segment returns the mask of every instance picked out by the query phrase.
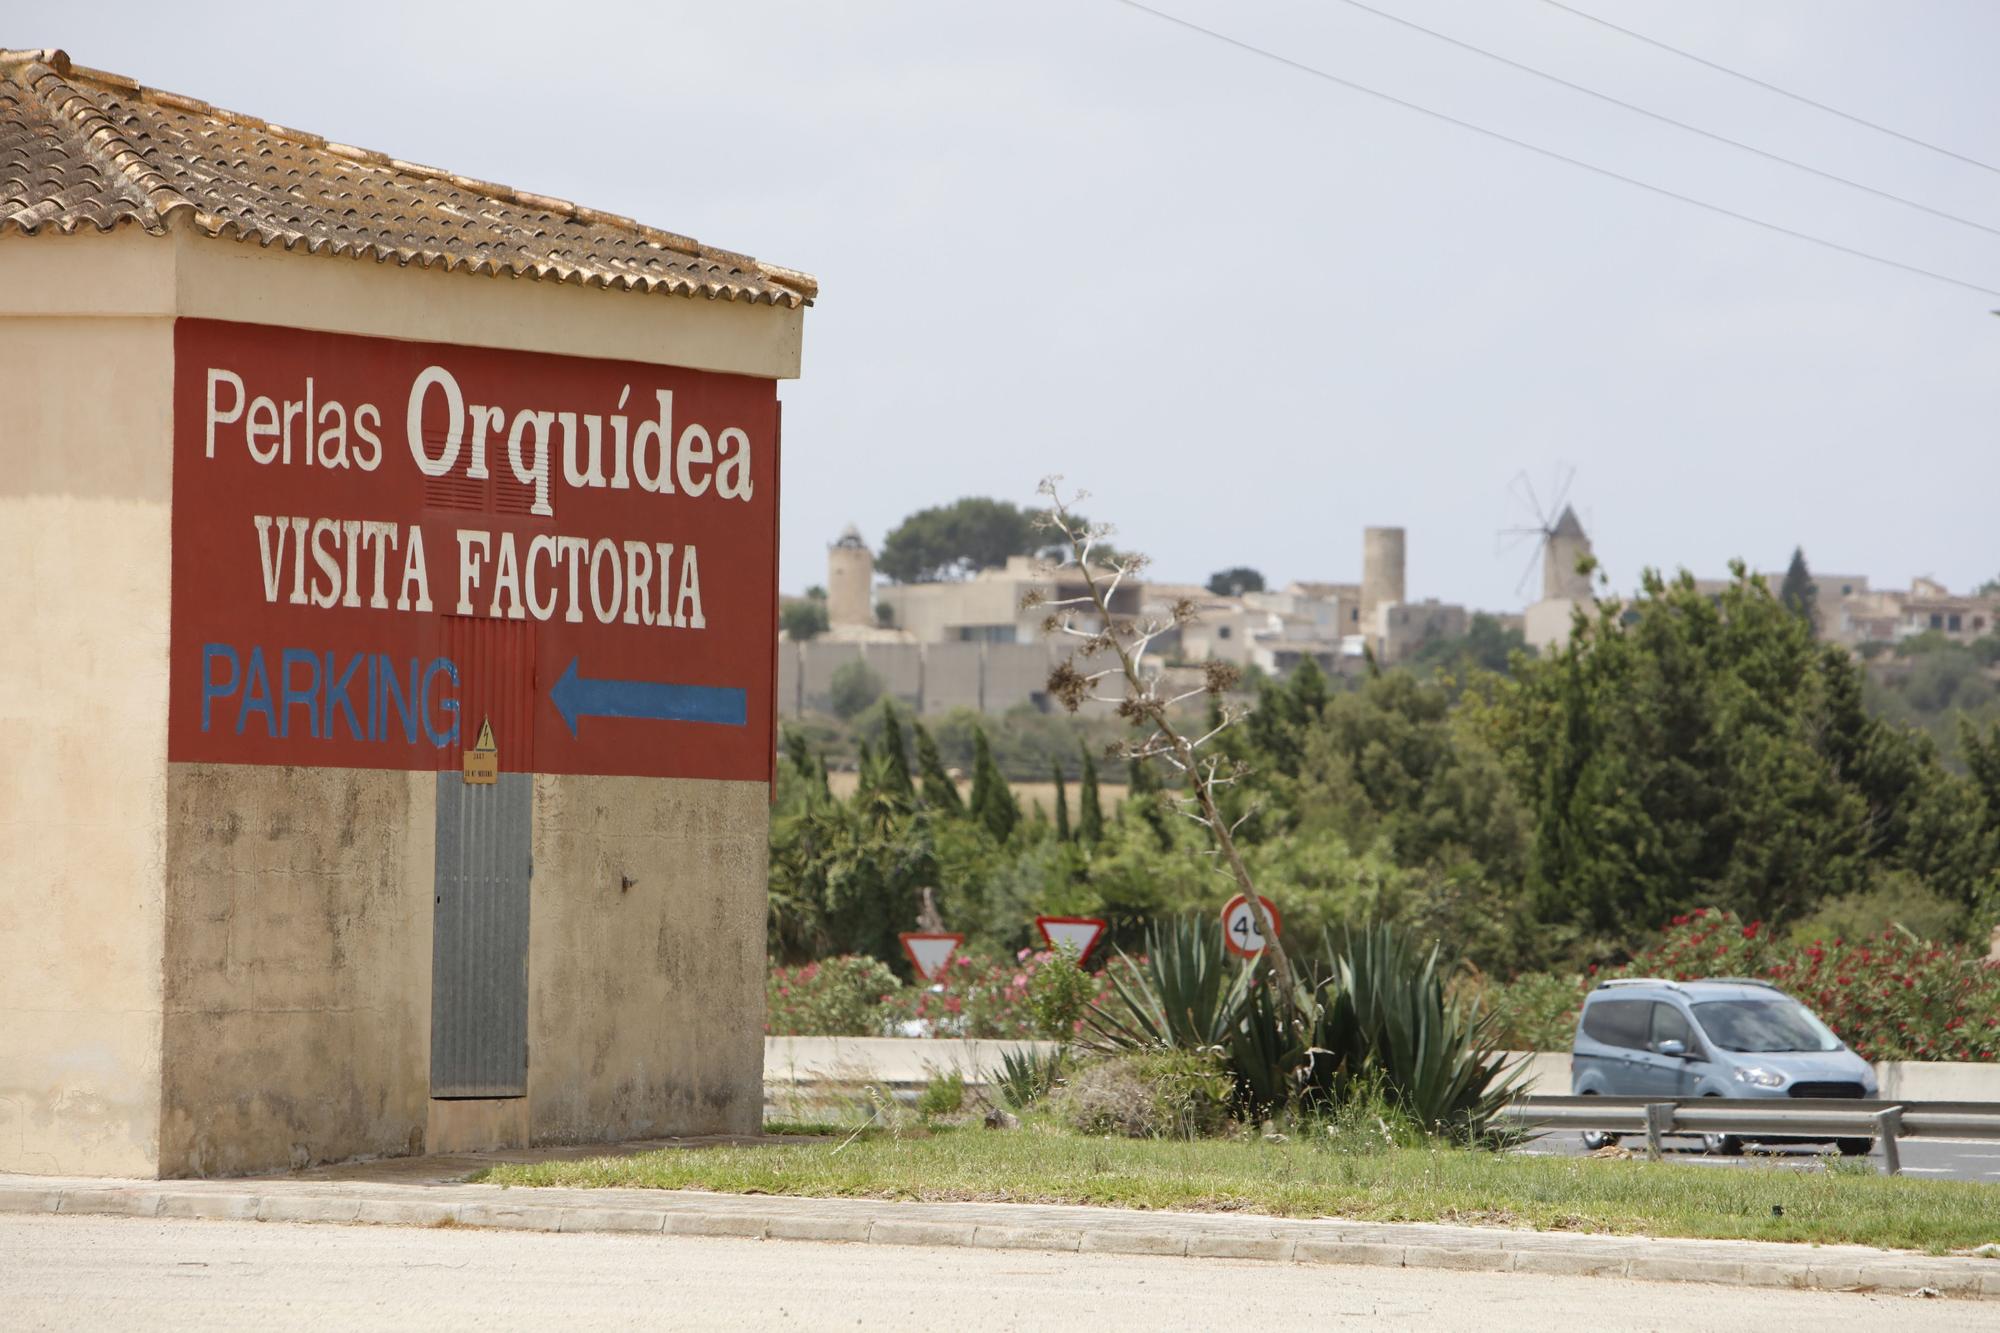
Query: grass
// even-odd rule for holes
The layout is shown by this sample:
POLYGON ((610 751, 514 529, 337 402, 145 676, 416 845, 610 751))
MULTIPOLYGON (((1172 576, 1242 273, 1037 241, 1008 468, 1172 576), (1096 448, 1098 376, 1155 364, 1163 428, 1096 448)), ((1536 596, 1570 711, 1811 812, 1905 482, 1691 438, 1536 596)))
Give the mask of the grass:
POLYGON ((1522 1156, 1446 1147, 1340 1152, 1309 1141, 1143 1141, 1082 1138, 1037 1119, 1015 1133, 969 1128, 896 1133, 872 1131, 851 1141, 741 1148, 669 1149, 634 1156, 497 1166, 479 1178, 502 1185, 684 1189, 820 1197, 1076 1204, 1384 1221, 1424 1221, 1663 1236, 1857 1244, 1940 1252, 2000 1241, 2000 1190, 1979 1183, 1886 1178, 1849 1167, 1803 1172, 1778 1168, 1705 1169, 1635 1160, 1522 1156))

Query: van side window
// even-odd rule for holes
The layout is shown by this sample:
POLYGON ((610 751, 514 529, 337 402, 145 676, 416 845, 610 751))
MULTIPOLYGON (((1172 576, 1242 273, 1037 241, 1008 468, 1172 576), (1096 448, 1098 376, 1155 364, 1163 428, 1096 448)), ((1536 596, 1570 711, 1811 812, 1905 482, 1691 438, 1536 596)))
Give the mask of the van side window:
POLYGON ((1583 1025, 1585 1034, 1607 1045, 1642 1050, 1648 1046, 1651 1002, 1642 1000, 1603 1000, 1588 1006, 1585 1011, 1583 1025))
POLYGON ((1654 1002, 1652 1015, 1651 1048, 1657 1052, 1662 1041, 1677 1040, 1692 1052, 1695 1045, 1686 1017, 1673 1005, 1662 1002, 1654 1002))

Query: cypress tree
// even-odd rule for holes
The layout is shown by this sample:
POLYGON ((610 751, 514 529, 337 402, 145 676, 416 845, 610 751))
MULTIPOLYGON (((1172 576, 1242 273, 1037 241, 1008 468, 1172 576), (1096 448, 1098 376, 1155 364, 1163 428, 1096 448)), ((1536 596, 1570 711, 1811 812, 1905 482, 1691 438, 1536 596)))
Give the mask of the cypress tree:
POLYGON ((1083 764, 1080 785, 1080 815, 1078 829, 1079 840, 1087 844, 1094 844, 1102 840, 1104 827, 1099 795, 1097 771, 1094 761, 1087 747, 1083 751, 1083 764))
POLYGON ((1006 841, 1020 817, 1020 810, 1007 783, 1000 773, 983 730, 976 728, 974 733, 975 749, 971 809, 998 841, 1006 841))
POLYGON ((893 706, 885 698, 883 712, 882 757, 883 790, 905 804, 914 801, 915 792, 909 767, 902 730, 893 706))
POLYGON ((1058 839, 1065 842, 1071 840, 1071 832, 1064 775, 1060 762, 1052 762, 1054 789, 1053 799, 1055 832, 1058 839))
POLYGON ((784 734, 784 746, 787 759, 799 777, 812 781, 817 780, 823 771, 807 740, 801 732, 787 728, 784 734))
POLYGON ((927 807, 952 815, 965 813, 965 803, 956 785, 945 768, 933 738, 921 722, 913 722, 918 763, 922 779, 922 800, 927 807))
POLYGON ((1801 548, 1796 547, 1779 592, 1779 601, 1788 609, 1805 621, 1817 635, 1819 627, 1819 616, 1816 601, 1817 588, 1812 579, 1801 548))
POLYGON ((871 748, 865 739, 860 739, 858 745, 856 798, 860 798, 872 792, 875 786, 876 777, 874 756, 871 748))

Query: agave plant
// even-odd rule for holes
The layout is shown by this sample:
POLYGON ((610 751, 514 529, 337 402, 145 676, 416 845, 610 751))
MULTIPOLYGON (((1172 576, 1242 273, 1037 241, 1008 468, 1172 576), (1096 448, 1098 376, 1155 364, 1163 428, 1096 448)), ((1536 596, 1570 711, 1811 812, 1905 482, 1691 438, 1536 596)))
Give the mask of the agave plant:
POLYGON ((1070 1056, 1066 1047, 1058 1046, 1046 1052, 1030 1048, 1003 1051, 1000 1069, 988 1073, 1003 1102, 1015 1111, 1026 1111, 1049 1094, 1066 1077, 1070 1056))
POLYGON ((1232 964, 1223 946, 1220 924, 1206 917, 1183 917, 1154 922, 1147 930, 1145 954, 1137 961, 1120 952, 1121 965, 1107 969, 1111 995, 1084 1013, 1089 1045, 1106 1050, 1177 1048, 1206 1049, 1226 1046, 1239 1023, 1250 987, 1251 967, 1232 964))
POLYGON ((1497 1113, 1518 1092, 1519 1070, 1506 1068, 1504 1057, 1495 1050, 1495 1016, 1481 1012, 1477 1001, 1450 1000, 1438 946, 1423 952, 1404 932, 1379 924, 1353 932, 1337 944, 1330 935, 1322 943, 1332 967, 1321 994, 1322 1020, 1314 1026, 1316 1042, 1330 1051, 1344 1078, 1375 1076, 1415 1120, 1429 1130, 1476 1136, 1490 1135, 1497 1113))

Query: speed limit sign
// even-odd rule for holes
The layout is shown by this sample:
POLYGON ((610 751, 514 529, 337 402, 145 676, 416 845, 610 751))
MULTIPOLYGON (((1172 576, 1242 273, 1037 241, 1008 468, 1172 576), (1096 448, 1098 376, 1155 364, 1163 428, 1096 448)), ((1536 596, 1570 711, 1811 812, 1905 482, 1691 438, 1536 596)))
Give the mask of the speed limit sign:
MULTIPOLYGON (((1258 929, 1256 918, 1247 897, 1239 893, 1226 904, 1222 912, 1225 945, 1232 952, 1245 958, 1254 958, 1264 950, 1266 941, 1258 929)), ((1274 932, 1282 933, 1282 924, 1280 914, 1270 899, 1259 897, 1274 932)))

